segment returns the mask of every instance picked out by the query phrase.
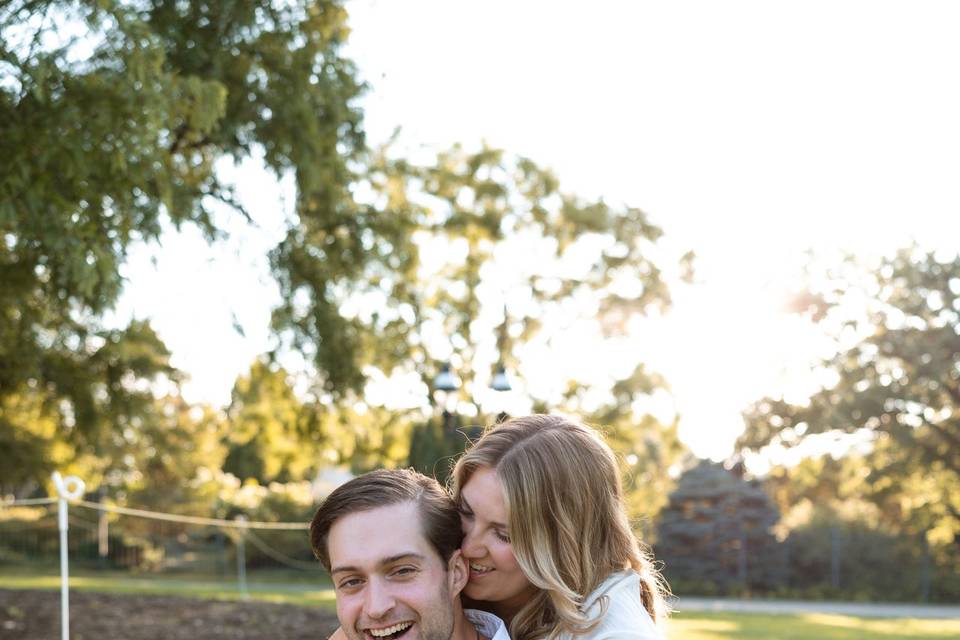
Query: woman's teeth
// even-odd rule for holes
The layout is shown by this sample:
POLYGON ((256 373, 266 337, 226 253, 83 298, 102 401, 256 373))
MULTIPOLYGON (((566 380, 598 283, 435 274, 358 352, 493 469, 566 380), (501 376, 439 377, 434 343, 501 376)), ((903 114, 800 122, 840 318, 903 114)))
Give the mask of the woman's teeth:
POLYGON ((477 574, 482 574, 487 573, 494 570, 493 568, 480 565, 474 563, 470 563, 470 567, 471 571, 477 574))

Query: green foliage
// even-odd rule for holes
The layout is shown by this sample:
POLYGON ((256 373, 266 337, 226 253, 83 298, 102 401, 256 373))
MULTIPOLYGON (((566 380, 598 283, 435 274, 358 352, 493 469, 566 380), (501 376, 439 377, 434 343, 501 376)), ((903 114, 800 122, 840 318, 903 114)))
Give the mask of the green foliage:
POLYGON ((250 478, 264 484, 275 481, 303 480, 317 463, 315 450, 307 446, 303 435, 304 407, 295 395, 288 381, 289 374, 283 369, 259 360, 252 365, 249 376, 241 376, 235 384, 228 413, 230 428, 228 437, 229 447, 223 469, 243 480, 250 478))
POLYGON ((92 488, 97 486, 110 464, 124 466, 123 455, 141 444, 141 432, 156 415, 155 399, 150 388, 152 383, 176 381, 180 376, 169 364, 169 354, 148 323, 134 322, 125 330, 100 331, 87 337, 75 351, 67 345, 55 343, 43 352, 39 364, 43 369, 44 385, 37 376, 0 395, 0 454, 12 463, 4 468, 3 483, 10 489, 39 486, 48 480, 50 472, 68 463, 75 472, 82 469, 92 488))
POLYGON ((789 576, 786 584, 788 593, 799 597, 869 601, 917 601, 925 599, 923 579, 924 563, 922 544, 918 538, 908 539, 861 522, 845 520, 824 510, 817 510, 809 522, 793 529, 785 541, 789 561, 789 576))
POLYGON ((192 515, 209 515, 212 496, 199 480, 212 469, 218 469, 222 466, 226 453, 223 441, 227 426, 223 414, 208 407, 187 405, 180 397, 165 397, 159 399, 131 438, 112 460, 107 475, 108 484, 114 485, 108 495, 112 498, 138 507, 168 512, 192 515), (127 471, 124 476, 116 477, 122 467, 118 462, 118 457, 125 461, 127 471), (156 491, 157 487, 164 487, 164 491, 156 491))
MULTIPOLYGON (((649 373, 641 363, 629 376, 614 383, 609 401, 598 410, 584 417, 590 423, 601 429, 607 442, 618 457, 623 475, 625 500, 629 515, 645 542, 655 542, 654 523, 675 484, 668 473, 690 453, 678 437, 679 416, 670 424, 663 424, 653 416, 634 410, 635 403, 666 387, 666 382, 658 375, 649 373)), ((583 392, 574 386, 573 395, 583 392)))
MULTIPOLYGON (((195 483, 201 492, 211 496, 214 507, 212 515, 219 518, 234 520, 241 516, 249 521, 278 522, 309 522, 316 509, 316 499, 310 481, 272 482, 262 486, 252 479, 242 482, 232 474, 215 471, 202 474, 195 483)), ((313 568, 317 566, 310 550, 308 537, 303 530, 242 530, 234 528, 199 530, 195 527, 188 527, 184 529, 203 545, 209 546, 211 540, 217 545, 219 561, 223 562, 225 552, 232 556, 231 564, 236 561, 236 545, 242 535, 245 540, 245 560, 248 568, 276 567, 278 560, 283 567, 291 565, 300 570, 313 568)), ((210 515, 210 502, 205 515, 210 515)))
POLYGON ((456 459, 468 446, 469 440, 463 428, 462 420, 458 416, 447 415, 424 422, 414 427, 411 435, 408 465, 426 475, 436 478, 442 485, 446 486, 456 459))
POLYGON ((765 479, 765 485, 784 515, 778 527, 778 536, 783 539, 788 560, 788 576, 780 592, 791 597, 859 600, 956 601, 958 581, 953 577, 958 552, 951 547, 931 546, 924 533, 914 533, 871 499, 869 457, 850 454, 841 458, 826 456, 806 458, 791 467, 774 467, 765 479))
POLYGON ((19 0, 0 7, 0 355, 0 442, 5 460, 17 456, 16 466, 4 468, 2 483, 10 487, 39 482, 65 453, 50 451, 50 419, 77 455, 101 455, 94 473, 103 473, 128 429, 135 432, 151 410, 151 396, 142 386, 160 376, 175 378, 165 349, 146 324, 135 322, 124 330, 104 330, 99 317, 115 303, 123 285, 120 268, 132 243, 157 239, 166 223, 199 225, 212 240, 220 233, 215 214, 222 203, 244 213, 213 169, 220 158, 240 159, 262 152, 266 165, 278 174, 293 172, 298 185, 298 219, 320 221, 348 208, 349 163, 363 145, 360 111, 352 104, 361 91, 352 64, 338 54, 347 34, 345 9, 336 1, 192 3, 161 0, 135 4, 121 0, 45 1, 19 0), (44 415, 32 433, 23 426, 26 417, 9 414, 17 406, 44 415))
POLYGON ((772 530, 780 516, 765 492, 756 483, 743 480, 716 463, 701 461, 679 478, 676 490, 670 494, 668 505, 661 511, 657 529, 656 558, 664 563, 664 575, 676 593, 696 591, 734 594, 768 590, 781 582, 784 576, 783 555, 778 547, 772 530))
POLYGON ((75 449, 59 436, 58 419, 44 403, 40 395, 25 388, 18 393, 7 394, 0 399, 0 453, 4 461, 4 470, 0 487, 0 493, 10 493, 23 486, 40 486, 52 470, 58 468, 75 456, 75 449))
POLYGON ((914 250, 905 250, 875 266, 848 261, 838 273, 818 282, 813 280, 800 308, 837 333, 838 354, 821 365, 835 375, 835 381, 816 393, 806 403, 796 404, 772 397, 759 401, 746 413, 747 429, 739 443, 744 449, 758 450, 771 443, 791 447, 817 434, 840 433, 867 435, 872 448, 865 461, 869 469, 864 488, 866 496, 879 506, 885 522, 907 533, 924 533, 934 546, 954 546, 960 531, 960 335, 960 259, 946 260, 914 250), (851 304, 851 300, 865 300, 865 308, 851 304))
MULTIPOLYGON (((501 359, 512 369, 523 346, 574 303, 608 335, 622 333, 633 316, 671 303, 656 250, 662 231, 639 209, 579 197, 563 190, 554 174, 528 159, 485 147, 472 152, 456 146, 421 164, 397 158, 389 149, 366 149, 356 100, 363 90, 352 63, 340 54, 348 33, 345 9, 338 0, 242 0, 226 3, 106 0, 17 0, 0 7, 0 341, 0 455, 17 448, 16 461, 0 478, 5 487, 34 486, 64 460, 83 460, 93 487, 103 481, 116 490, 139 492, 147 478, 184 480, 223 453, 190 454, 170 426, 178 420, 205 433, 228 427, 226 468, 258 482, 305 478, 324 462, 362 470, 406 461, 413 419, 408 412, 392 412, 355 402, 371 372, 418 374, 428 390, 439 361, 454 355, 466 398, 478 388, 477 374, 501 359), (108 331, 101 324, 122 290, 121 267, 132 244, 157 240, 164 228, 197 225, 213 242, 244 211, 214 168, 220 160, 260 157, 271 172, 296 179, 296 206, 285 237, 269 256, 283 297, 271 320, 283 347, 301 350, 316 372, 313 387, 298 399, 280 371, 262 363, 237 385, 226 426, 210 416, 191 423, 183 406, 166 416, 149 391, 150 383, 179 382, 165 348, 146 322, 108 331), (156 447, 158 461, 133 452, 156 447), (437 349, 437 335, 446 336, 451 350, 437 349)), ((624 453, 650 459, 661 478, 677 446, 669 429, 658 435, 651 421, 617 411, 611 420, 624 453)), ((614 405, 650 388, 644 373, 614 391, 614 405)), ((651 513, 655 490, 635 500, 651 513)))
POLYGON ((391 156, 389 147, 373 152, 355 185, 359 207, 322 224, 303 218, 271 256, 280 279, 283 302, 274 315, 274 327, 288 331, 293 345, 322 363, 335 358, 339 369, 326 368, 325 392, 336 393, 338 379, 358 386, 365 366, 373 366, 390 375, 398 371, 417 371, 428 388, 439 363, 450 355, 437 351, 435 335, 443 335, 453 349, 466 396, 472 395, 475 374, 503 357, 508 368, 516 364, 518 348, 537 334, 547 318, 575 298, 588 298, 596 307, 596 319, 607 332, 622 331, 630 317, 671 302, 652 249, 662 233, 638 208, 612 207, 601 201, 587 201, 562 191, 556 177, 530 160, 485 147, 473 153, 457 146, 420 165, 391 156), (500 313, 509 296, 524 300, 500 313), (539 259, 519 259, 518 250, 539 259))
POLYGON ((347 468, 356 475, 380 467, 393 468, 404 463, 409 453, 412 424, 409 412, 368 405, 359 401, 349 405, 344 402, 332 406, 313 400, 307 406, 306 421, 306 437, 319 451, 317 460, 319 464, 347 468))

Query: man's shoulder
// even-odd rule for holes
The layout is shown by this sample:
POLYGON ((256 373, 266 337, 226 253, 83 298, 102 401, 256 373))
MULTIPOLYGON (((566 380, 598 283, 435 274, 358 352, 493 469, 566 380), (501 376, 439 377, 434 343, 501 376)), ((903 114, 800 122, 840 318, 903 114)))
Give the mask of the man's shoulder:
POLYGON ((510 640, 506 625, 500 618, 493 614, 484 611, 473 609, 465 609, 464 613, 467 618, 477 629, 482 635, 492 640, 510 640))

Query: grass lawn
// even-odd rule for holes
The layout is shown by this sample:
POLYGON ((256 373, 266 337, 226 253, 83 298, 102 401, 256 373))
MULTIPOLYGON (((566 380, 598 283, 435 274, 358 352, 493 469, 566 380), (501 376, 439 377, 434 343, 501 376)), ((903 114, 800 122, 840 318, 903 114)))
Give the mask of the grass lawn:
MULTIPOLYGON (((735 639, 796 640, 806 639, 827 640, 935 640, 960 637, 960 620, 872 619, 827 614, 776 615, 683 612, 674 615, 666 625, 668 640, 731 640, 735 639)), ((71 590, 113 593, 150 594, 233 600, 241 598, 235 580, 220 580, 205 576, 181 576, 176 578, 163 576, 131 577, 127 574, 96 572, 71 575, 71 590)), ((284 575, 251 577, 248 585, 251 599, 333 609, 334 597, 328 578, 321 573, 316 578, 299 575, 297 581, 283 580, 284 575)), ((59 576, 0 572, 0 588, 54 590, 59 588, 59 576)))
MULTIPOLYGON (((241 599, 242 595, 235 578, 221 579, 209 576, 150 576, 136 577, 126 573, 100 572, 85 573, 77 572, 70 575, 70 588, 73 590, 120 594, 128 593, 133 594, 175 595, 189 597, 229 600, 241 599)), ((251 599, 272 602, 311 606, 322 606, 332 609, 334 605, 334 593, 329 578, 318 570, 318 574, 314 580, 306 580, 302 574, 297 576, 295 581, 284 575, 264 575, 248 576, 248 591, 251 599)), ((61 588, 59 575, 41 575, 0 571, 0 588, 17 589, 43 589, 52 590, 61 588)))
POLYGON ((687 612, 676 614, 668 623, 667 631, 669 640, 720 640, 743 639, 786 640, 812 639, 821 640, 932 640, 960 637, 960 620, 882 619, 869 619, 837 615, 815 614, 793 615, 773 615, 687 612))

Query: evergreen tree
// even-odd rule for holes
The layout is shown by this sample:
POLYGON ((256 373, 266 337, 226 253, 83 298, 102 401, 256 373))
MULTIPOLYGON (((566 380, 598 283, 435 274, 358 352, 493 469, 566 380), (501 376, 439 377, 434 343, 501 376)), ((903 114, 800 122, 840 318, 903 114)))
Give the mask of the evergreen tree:
POLYGON ((748 481, 725 469, 722 464, 703 460, 682 475, 665 508, 661 511, 657 531, 656 558, 664 563, 664 574, 676 593, 700 592, 729 594, 765 590, 781 583, 784 574, 783 555, 771 530, 779 518, 779 513, 765 492, 756 482, 748 481))

